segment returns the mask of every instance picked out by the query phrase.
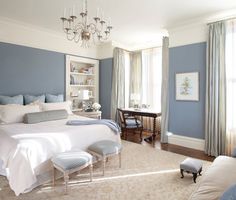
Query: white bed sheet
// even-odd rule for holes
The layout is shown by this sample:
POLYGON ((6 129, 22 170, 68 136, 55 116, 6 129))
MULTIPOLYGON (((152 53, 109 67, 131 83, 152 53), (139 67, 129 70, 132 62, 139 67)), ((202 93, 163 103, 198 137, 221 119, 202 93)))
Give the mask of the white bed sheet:
POLYGON ((37 177, 49 170, 48 167, 49 159, 56 153, 77 149, 86 150, 88 146, 97 141, 106 139, 118 142, 121 142, 120 135, 115 133, 108 127, 104 125, 69 126, 65 125, 68 120, 75 119, 88 119, 88 118, 71 115, 68 119, 31 124, 25 124, 21 123, 5 125, 0 125, 0 158, 3 162, 2 168, 7 170, 8 174, 7 175, 11 189, 18 195, 32 189, 32 185, 37 185, 37 177))

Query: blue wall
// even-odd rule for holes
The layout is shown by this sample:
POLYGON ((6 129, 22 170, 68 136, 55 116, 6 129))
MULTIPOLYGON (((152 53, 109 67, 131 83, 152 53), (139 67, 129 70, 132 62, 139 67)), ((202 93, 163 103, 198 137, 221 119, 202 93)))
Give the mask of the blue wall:
POLYGON ((6 95, 27 94, 35 94, 50 93, 55 94, 60 93, 64 93, 65 91, 64 85, 65 81, 65 61, 64 54, 60 53, 43 50, 32 48, 11 44, 4 43, 0 43, 0 94, 6 95))
POLYGON ((169 131, 175 134, 180 134, 184 136, 192 137, 197 138, 204 139, 205 133, 204 134, 205 100, 205 95, 206 73, 206 42, 200 43, 183 46, 178 47, 170 48, 169 53, 170 58, 169 59, 169 82, 170 90, 169 88, 170 96, 170 102, 169 125, 169 131), (184 101, 175 101, 175 74, 180 72, 199 72, 200 88, 200 101, 196 102, 184 101))
POLYGON ((102 107, 101 108, 102 114, 102 118, 110 118, 111 97, 112 83, 112 76, 113 58, 110 58, 106 59, 100 60, 99 79, 99 101, 102 107))

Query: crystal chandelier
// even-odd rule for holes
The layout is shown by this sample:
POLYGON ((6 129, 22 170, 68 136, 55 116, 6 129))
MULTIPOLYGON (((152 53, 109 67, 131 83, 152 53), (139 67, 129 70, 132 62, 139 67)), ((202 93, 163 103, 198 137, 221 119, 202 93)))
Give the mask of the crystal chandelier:
POLYGON ((62 21, 63 29, 66 34, 68 40, 72 41, 73 40, 77 43, 78 43, 83 47, 89 47, 92 43, 96 44, 97 42, 101 42, 105 41, 109 38, 112 27, 110 24, 110 19, 107 23, 104 19, 104 14, 103 12, 100 18, 99 15, 99 9, 97 9, 97 16, 93 18, 94 20, 95 21, 90 23, 88 19, 87 0, 84 0, 83 5, 83 9, 81 13, 80 13, 78 17, 75 14, 75 7, 71 10, 71 14, 67 19, 66 14, 66 9, 64 9, 64 16, 60 18, 62 21), (81 19, 79 22, 79 18, 81 19))

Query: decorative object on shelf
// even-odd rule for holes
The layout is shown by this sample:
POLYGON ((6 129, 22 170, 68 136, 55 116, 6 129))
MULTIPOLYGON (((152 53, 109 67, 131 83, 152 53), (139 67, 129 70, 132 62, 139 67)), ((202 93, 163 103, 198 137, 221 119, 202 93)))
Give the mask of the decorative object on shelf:
POLYGON ((70 72, 74 72, 75 68, 71 62, 70 65, 70 72))
POLYGON ((88 78, 86 81, 87 85, 93 85, 93 79, 92 78, 88 78))
POLYGON ((78 91, 72 91, 70 94, 71 97, 78 97, 79 93, 78 95, 78 91))
POLYGON ((101 106, 99 103, 96 102, 94 104, 93 102, 92 108, 96 111, 100 111, 98 110, 102 107, 101 106))
POLYGON ((89 97, 92 98, 93 96, 93 91, 89 91, 89 97))
POLYGON ((73 75, 70 75, 70 84, 73 85, 75 84, 75 80, 73 75))
POLYGON ((199 73, 197 72, 192 72, 190 73, 176 73, 176 100, 189 101, 199 101, 199 73))
POLYGON ((80 100, 89 100, 89 90, 82 90, 78 91, 79 96, 78 94, 78 96, 80 100))
POLYGON ((85 112, 92 112, 93 110, 92 105, 92 101, 83 101, 83 106, 82 107, 85 112))
POLYGON ((83 5, 83 9, 81 13, 78 14, 82 17, 81 21, 77 21, 78 18, 75 13, 75 6, 73 6, 72 12, 71 12, 69 17, 66 16, 66 9, 64 9, 64 16, 60 18, 62 19, 63 29, 66 34, 68 40, 72 41, 73 39, 76 43, 80 43, 81 47, 89 47, 93 40, 94 45, 96 40, 100 42, 108 39, 110 35, 111 29, 114 28, 110 25, 110 21, 112 20, 105 21, 103 11, 100 18, 99 13, 99 7, 97 10, 97 16, 93 18, 95 23, 89 22, 88 18, 87 1, 88 0, 84 0, 83 5))

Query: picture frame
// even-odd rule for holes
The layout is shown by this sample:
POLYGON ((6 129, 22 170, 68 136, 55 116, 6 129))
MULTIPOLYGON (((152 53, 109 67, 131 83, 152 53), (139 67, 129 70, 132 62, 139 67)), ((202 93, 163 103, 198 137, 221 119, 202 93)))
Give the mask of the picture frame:
POLYGON ((176 73, 175 79, 176 91, 176 100, 179 101, 199 101, 199 72, 186 72, 182 73, 176 73))

